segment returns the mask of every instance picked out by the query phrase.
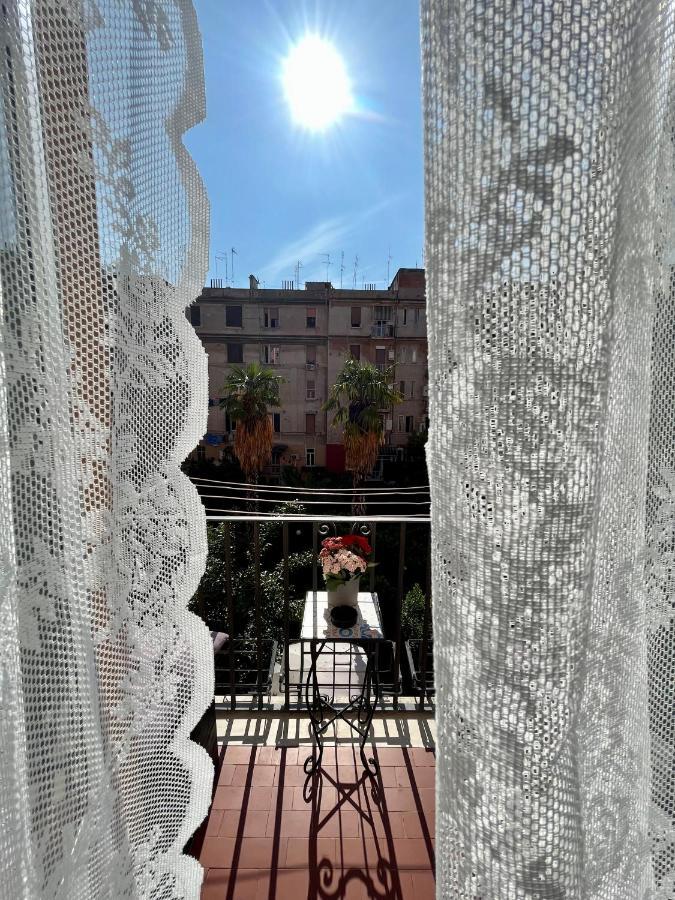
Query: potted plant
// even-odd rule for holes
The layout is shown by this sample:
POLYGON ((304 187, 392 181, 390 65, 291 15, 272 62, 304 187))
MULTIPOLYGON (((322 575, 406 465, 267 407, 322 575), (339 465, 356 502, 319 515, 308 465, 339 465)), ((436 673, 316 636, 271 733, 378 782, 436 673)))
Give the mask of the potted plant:
POLYGON ((328 609, 340 605, 357 606, 360 579, 374 563, 367 561, 372 553, 372 549, 366 537, 351 534, 345 536, 331 537, 323 540, 319 557, 328 594, 328 609))

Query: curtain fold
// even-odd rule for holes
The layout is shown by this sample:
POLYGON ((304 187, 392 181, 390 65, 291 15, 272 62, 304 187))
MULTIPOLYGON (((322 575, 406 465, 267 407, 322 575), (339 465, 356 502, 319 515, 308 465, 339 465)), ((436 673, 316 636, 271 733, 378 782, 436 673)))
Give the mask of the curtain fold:
POLYGON ((187 0, 9 0, 3 5, 0 86, 0 283, 2 318, 0 353, 0 636, 2 687, 0 802, 0 896, 10 898, 197 897, 202 875, 199 863, 183 854, 184 845, 207 812, 213 771, 208 755, 188 738, 213 695, 213 663, 208 630, 186 607, 206 565, 205 517, 197 494, 178 467, 206 428, 207 361, 184 311, 200 289, 206 272, 208 209, 200 179, 182 143, 182 134, 204 116, 201 44, 193 8, 187 0))
POLYGON ((673 254, 674 12, 671 2, 482 2, 478 0, 422 0, 422 22, 425 140, 426 257, 429 340, 434 620, 438 691, 437 846, 439 898, 594 900, 675 898, 675 596, 673 592, 675 385, 673 254))

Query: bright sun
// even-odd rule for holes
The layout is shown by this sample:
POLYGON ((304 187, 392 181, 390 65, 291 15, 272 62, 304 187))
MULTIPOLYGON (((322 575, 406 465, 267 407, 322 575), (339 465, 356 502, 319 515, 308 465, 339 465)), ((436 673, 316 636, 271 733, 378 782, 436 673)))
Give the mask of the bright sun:
POLYGON ((343 61, 333 45, 319 37, 308 35, 293 47, 284 61, 282 75, 285 94, 294 120, 303 127, 312 131, 322 131, 337 122, 354 106, 351 88, 343 61))

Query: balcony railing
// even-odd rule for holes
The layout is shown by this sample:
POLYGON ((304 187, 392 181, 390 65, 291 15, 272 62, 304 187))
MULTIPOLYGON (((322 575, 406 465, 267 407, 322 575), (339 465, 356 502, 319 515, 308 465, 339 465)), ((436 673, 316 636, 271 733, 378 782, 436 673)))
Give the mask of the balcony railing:
MULTIPOLYGON (((229 638, 215 660, 217 701, 220 708, 274 707, 289 710, 304 706, 304 681, 298 677, 297 661, 290 668, 289 649, 300 646, 303 599, 306 593, 324 590, 318 556, 322 538, 331 534, 355 532, 367 536, 373 548, 373 559, 377 564, 361 581, 361 590, 377 593, 382 616, 383 639, 379 677, 383 703, 396 707, 405 697, 423 709, 434 693, 433 678, 430 593, 430 541, 428 504, 411 499, 407 507, 421 512, 365 516, 275 513, 208 514, 210 557, 206 577, 192 604, 213 631, 225 632, 229 638), (412 591, 418 602, 406 604, 406 595, 418 584, 424 596, 420 607, 420 591, 412 591)), ((390 503, 401 509, 399 489, 387 500, 378 491, 378 507, 390 503)), ((306 503, 324 504, 324 498, 306 503)))
POLYGON ((395 325, 392 323, 377 323, 371 326, 371 337, 392 338, 395 336, 395 325))

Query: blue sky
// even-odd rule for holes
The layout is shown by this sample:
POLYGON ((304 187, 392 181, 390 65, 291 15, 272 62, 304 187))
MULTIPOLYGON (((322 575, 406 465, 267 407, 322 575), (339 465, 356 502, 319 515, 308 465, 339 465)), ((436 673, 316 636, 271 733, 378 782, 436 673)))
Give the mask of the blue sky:
POLYGON ((237 250, 234 262, 236 286, 246 286, 251 272, 269 287, 281 286, 281 280, 293 279, 296 261, 302 261, 301 281, 326 279, 325 253, 330 253, 329 279, 339 287, 341 254, 344 250, 343 287, 353 286, 355 255, 359 258, 357 285, 367 282, 385 286, 389 253, 391 278, 398 267, 422 265, 423 229, 423 194, 418 3, 413 0, 240 0, 195 0, 204 47, 207 111, 206 121, 186 135, 185 142, 197 162, 211 202, 210 276, 225 277, 225 261, 215 262, 215 254, 222 251, 237 250), (331 41, 344 59, 358 109, 322 134, 304 131, 292 122, 281 83, 282 63, 292 45, 309 32, 331 41))

